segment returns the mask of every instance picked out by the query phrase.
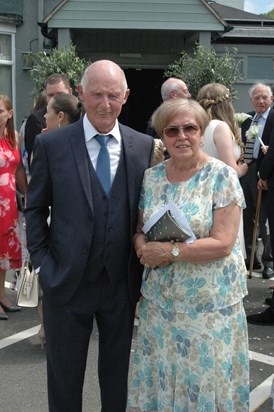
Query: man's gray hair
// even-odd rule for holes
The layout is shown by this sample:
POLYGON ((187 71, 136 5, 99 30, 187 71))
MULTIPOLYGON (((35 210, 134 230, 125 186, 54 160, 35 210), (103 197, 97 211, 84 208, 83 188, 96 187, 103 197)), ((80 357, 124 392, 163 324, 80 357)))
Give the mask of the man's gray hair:
POLYGON ((272 91, 271 86, 268 85, 263 83, 257 83, 251 86, 249 90, 249 94, 250 98, 252 98, 254 93, 254 90, 259 87, 266 87, 267 90, 268 88, 268 94, 269 96, 273 96, 273 92, 272 91))

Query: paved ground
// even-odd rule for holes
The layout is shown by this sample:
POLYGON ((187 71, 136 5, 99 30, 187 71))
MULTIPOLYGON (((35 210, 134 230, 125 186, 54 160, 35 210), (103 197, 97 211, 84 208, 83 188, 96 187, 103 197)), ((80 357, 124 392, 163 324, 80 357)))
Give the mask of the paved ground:
MULTIPOLYGON (((36 334, 39 328, 39 322, 36 309, 29 309, 25 308, 19 313, 10 314, 8 321, 0 321, 0 366, 1 374, 0 397, 0 412, 47 412, 46 387, 46 373, 45 352, 40 347, 36 334)), ((272 411, 272 401, 269 397, 270 385, 270 380, 274 372, 274 345, 273 326, 263 326, 249 325, 249 338, 251 359, 250 363, 251 371, 250 379, 251 387, 251 411, 268 412, 272 411)), ((84 403, 83 412, 100 412, 100 403, 98 385, 96 374, 98 333, 96 329, 91 337, 84 393, 84 403)), ((274 281, 254 277, 248 281, 249 296, 245 298, 246 313, 255 313, 266 308, 264 301, 265 297, 270 295, 269 287, 274 281)), ((8 289, 8 294, 12 301, 15 302, 15 294, 8 289)), ((11 281, 11 275, 7 280, 11 281)))

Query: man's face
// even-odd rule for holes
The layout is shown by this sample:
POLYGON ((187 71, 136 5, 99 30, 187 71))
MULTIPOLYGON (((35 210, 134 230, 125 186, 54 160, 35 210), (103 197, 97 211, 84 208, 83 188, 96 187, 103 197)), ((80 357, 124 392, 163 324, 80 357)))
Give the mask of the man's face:
POLYGON ((269 92, 269 88, 265 86, 258 86, 258 87, 254 89, 253 94, 251 98, 251 102, 254 108, 257 113, 262 113, 266 112, 273 102, 273 97, 269 92))
POLYGON ((83 102, 89 120, 92 124, 100 133, 105 134, 112 130, 115 124, 116 120, 120 114, 122 107, 126 102, 129 94, 129 90, 124 91, 123 84, 120 76, 115 73, 94 69, 89 72, 87 83, 84 89, 80 85, 78 89, 80 98, 83 102))
POLYGON ((182 84, 181 84, 179 89, 177 91, 177 97, 180 98, 191 98, 191 95, 185 83, 183 81, 182 84))
POLYGON ((59 93, 71 94, 71 90, 68 90, 65 85, 63 81, 60 82, 55 84, 47 84, 46 89, 46 93, 47 103, 49 102, 52 97, 59 93))

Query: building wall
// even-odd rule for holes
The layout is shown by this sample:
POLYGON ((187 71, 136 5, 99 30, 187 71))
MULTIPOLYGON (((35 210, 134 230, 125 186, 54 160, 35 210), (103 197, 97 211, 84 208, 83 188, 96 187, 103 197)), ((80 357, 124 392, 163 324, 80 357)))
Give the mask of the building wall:
POLYGON ((17 27, 16 32, 16 40, 15 42, 16 54, 16 124, 18 131, 24 118, 29 115, 33 105, 33 97, 34 99, 32 82, 23 59, 23 53, 43 51, 44 38, 41 34, 40 28, 37 23, 42 21, 45 16, 59 3, 59 0, 23 0, 23 24, 17 27))
MULTIPOLYGON (((241 112, 246 112, 252 110, 248 92, 250 87, 254 84, 260 82, 273 86, 274 82, 274 71, 269 68, 270 64, 272 67, 273 45, 257 45, 252 44, 238 45, 234 45, 237 49, 237 57, 242 60, 242 65, 243 79, 236 85, 237 95, 237 99, 234 103, 235 110, 241 112)), ((214 47, 218 54, 224 51, 224 45, 215 45, 214 47)), ((227 49, 231 51, 234 46, 232 43, 227 49)))
MULTIPOLYGON (((115 34, 103 29, 71 29, 72 39, 76 44, 81 56, 92 59, 105 58, 113 59, 122 65, 130 74, 137 70, 147 70, 148 79, 153 70, 163 71, 168 65, 178 59, 181 51, 186 50, 190 51, 194 46, 194 42, 198 40, 197 32, 193 31, 191 37, 188 32, 172 30, 168 31, 159 31, 139 30, 138 36, 136 30, 124 31, 115 30, 115 34)), ((59 0, 24 0, 23 19, 24 23, 16 28, 16 108, 17 128, 19 128, 24 117, 28 115, 32 107, 33 100, 32 83, 29 77, 28 71, 24 69, 22 54, 31 51, 43 50, 43 40, 37 22, 41 21, 59 2, 59 0)), ((238 99, 235 103, 235 110, 240 111, 251 110, 248 94, 249 87, 257 81, 265 81, 271 85, 274 78, 248 78, 246 68, 247 56, 271 57, 273 53, 273 46, 243 45, 245 46, 237 46, 239 55, 245 57, 244 73, 246 78, 237 86, 238 94, 238 99)), ((158 83, 154 88, 155 100, 161 95, 158 83)), ((215 45, 217 52, 222 53, 224 49, 224 45, 215 45)), ((167 1, 159 0, 152 0, 152 3, 166 5, 167 1)), ((89 7, 92 2, 82 0, 81 4, 89 7)), ((190 6, 194 4, 192 0, 182 0, 190 6)), ((237 6, 243 8, 243 1, 237 1, 237 6)), ((236 6, 232 0, 223 3, 236 6)), ((70 2, 72 6, 76 4, 75 0, 70 2)), ((57 24, 57 20, 52 20, 52 24, 57 24)), ((134 83, 136 77, 132 76, 134 83)), ((184 29, 183 23, 180 29, 184 29)), ((197 25, 197 31, 201 27, 197 25)), ((133 3, 129 1, 124 3, 133 3)))
POLYGON ((128 29, 132 30, 136 29, 171 30, 192 30, 197 27, 200 31, 213 30, 223 30, 223 25, 208 9, 204 3, 199 0, 159 0, 141 1, 137 2, 130 0, 119 1, 107 0, 99 2, 95 0, 81 0, 79 8, 79 1, 75 0, 70 0, 55 14, 51 18, 48 23, 49 28, 78 28, 80 27, 94 29, 128 29))

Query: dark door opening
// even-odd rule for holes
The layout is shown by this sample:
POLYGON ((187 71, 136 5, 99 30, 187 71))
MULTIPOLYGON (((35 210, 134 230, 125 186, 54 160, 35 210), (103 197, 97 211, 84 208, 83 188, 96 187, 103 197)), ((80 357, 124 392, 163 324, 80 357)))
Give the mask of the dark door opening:
POLYGON ((160 89, 164 79, 163 75, 165 70, 151 69, 144 69, 140 70, 134 69, 125 69, 125 73, 130 91, 130 94, 127 102, 123 107, 119 120, 122 123, 134 129, 144 133, 149 119, 153 112, 162 102, 160 89))

